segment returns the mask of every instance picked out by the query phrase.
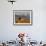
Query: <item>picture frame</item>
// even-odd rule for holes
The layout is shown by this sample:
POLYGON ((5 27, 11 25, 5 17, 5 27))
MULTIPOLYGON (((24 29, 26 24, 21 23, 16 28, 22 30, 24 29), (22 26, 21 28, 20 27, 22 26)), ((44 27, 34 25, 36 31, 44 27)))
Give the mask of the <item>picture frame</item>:
POLYGON ((32 10, 13 10, 13 24, 16 25, 32 25, 33 15, 33 14, 32 10))

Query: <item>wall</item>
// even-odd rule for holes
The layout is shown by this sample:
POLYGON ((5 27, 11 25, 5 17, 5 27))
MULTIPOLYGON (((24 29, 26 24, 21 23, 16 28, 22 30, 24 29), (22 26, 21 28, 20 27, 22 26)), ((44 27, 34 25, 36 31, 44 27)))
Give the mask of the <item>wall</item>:
POLYGON ((13 40, 18 36, 15 36, 19 33, 17 32, 26 32, 31 34, 31 38, 34 40, 41 41, 41 40, 45 41, 46 39, 46 35, 45 37, 46 33, 46 1, 44 0, 17 0, 14 4, 13 6, 10 2, 7 2, 7 0, 0 0, 0 41, 5 40, 9 40, 13 39, 13 40), (14 26, 13 23, 13 10, 33 10, 33 25, 31 26, 14 26))

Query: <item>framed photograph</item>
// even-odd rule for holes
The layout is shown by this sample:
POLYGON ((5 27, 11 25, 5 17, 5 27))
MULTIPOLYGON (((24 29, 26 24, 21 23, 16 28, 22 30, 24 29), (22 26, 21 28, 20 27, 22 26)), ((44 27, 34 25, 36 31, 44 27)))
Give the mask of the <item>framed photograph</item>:
POLYGON ((13 24, 16 25, 32 25, 32 10, 13 10, 13 24))

